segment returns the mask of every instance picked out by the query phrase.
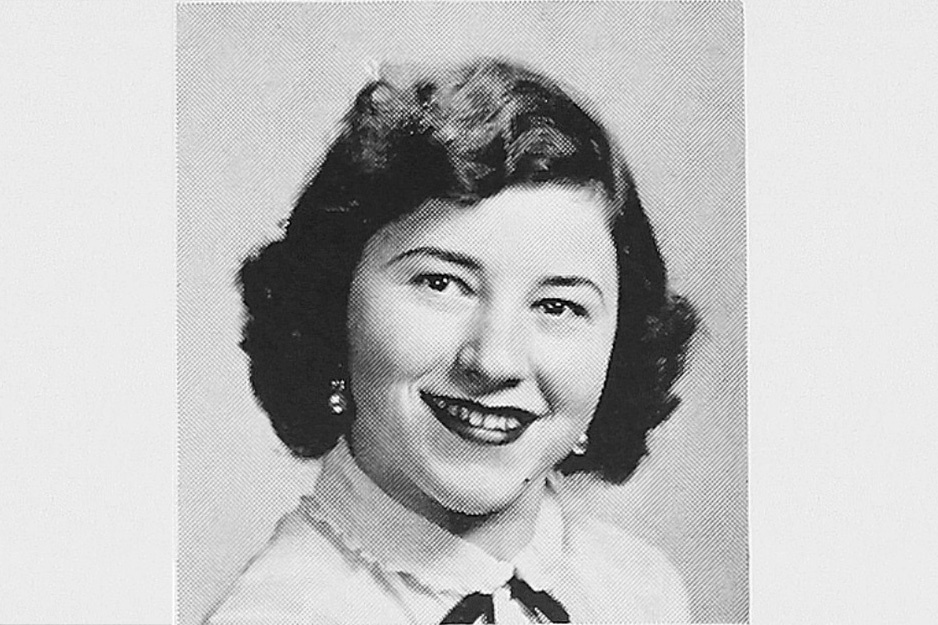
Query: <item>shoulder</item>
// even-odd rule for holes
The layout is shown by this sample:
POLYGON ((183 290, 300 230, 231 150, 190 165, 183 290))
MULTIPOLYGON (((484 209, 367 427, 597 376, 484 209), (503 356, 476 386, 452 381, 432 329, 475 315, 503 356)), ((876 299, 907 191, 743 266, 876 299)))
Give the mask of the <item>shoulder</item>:
POLYGON ((204 621, 205 625, 259 625, 263 624, 294 625, 313 623, 338 623, 349 607, 360 600, 361 584, 355 581, 370 576, 367 567, 354 553, 343 547, 339 538, 325 525, 309 515, 302 506, 283 517, 267 545, 249 562, 223 599, 204 621))
POLYGON ((572 563, 594 596, 592 604, 604 607, 604 618, 644 622, 689 622, 688 598, 683 580, 675 567, 663 551, 620 527, 595 517, 584 509, 585 500, 566 488, 572 485, 559 482, 557 485, 565 520, 566 538, 572 563))
POLYGON ((659 549, 620 528, 595 518, 589 517, 580 521, 577 542, 577 553, 583 568, 596 578, 592 587, 601 589, 607 597, 619 597, 627 600, 629 611, 636 611, 646 622, 687 622, 689 618, 687 594, 682 578, 666 555, 659 549))

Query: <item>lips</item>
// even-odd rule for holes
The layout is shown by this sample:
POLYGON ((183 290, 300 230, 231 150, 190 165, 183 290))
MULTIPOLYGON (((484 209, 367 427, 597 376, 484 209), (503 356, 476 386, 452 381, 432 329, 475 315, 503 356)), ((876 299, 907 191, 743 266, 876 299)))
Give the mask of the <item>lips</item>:
POLYGON ((432 394, 421 391, 421 398, 440 422, 448 429, 468 441, 492 445, 504 445, 515 441, 526 431, 527 427, 537 419, 536 415, 521 409, 502 407, 488 407, 468 400, 432 394))

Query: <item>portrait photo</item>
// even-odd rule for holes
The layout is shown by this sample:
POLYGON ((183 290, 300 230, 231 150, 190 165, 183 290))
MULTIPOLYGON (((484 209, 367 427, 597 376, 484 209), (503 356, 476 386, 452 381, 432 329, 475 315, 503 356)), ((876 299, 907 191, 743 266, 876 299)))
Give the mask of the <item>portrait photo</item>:
POLYGON ((178 424, 176 606, 179 624, 749 622, 746 133, 742 2, 391 2, 385 3, 181 4, 176 9, 177 301, 178 424))

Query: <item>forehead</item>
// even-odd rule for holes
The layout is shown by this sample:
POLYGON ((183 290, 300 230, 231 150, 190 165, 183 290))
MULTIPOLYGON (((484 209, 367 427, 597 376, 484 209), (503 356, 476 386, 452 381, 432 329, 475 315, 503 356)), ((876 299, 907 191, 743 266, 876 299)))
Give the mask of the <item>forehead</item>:
POLYGON ((379 231, 368 244, 365 255, 376 260, 388 259, 410 248, 425 246, 441 247, 479 258, 484 264, 493 263, 561 273, 573 271, 607 274, 615 271, 615 255, 609 228, 609 208, 603 196, 589 188, 550 186, 509 188, 470 207, 443 201, 432 201, 379 231))

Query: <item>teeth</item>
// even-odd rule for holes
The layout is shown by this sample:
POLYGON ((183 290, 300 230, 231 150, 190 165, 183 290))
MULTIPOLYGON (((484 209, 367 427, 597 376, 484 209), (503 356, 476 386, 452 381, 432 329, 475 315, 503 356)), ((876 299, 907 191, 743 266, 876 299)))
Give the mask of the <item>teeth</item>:
POLYGON ((444 411, 454 418, 457 418, 476 427, 505 432, 520 428, 522 424, 517 418, 510 416, 505 416, 479 413, 463 406, 454 405, 440 398, 433 398, 433 404, 438 408, 444 411))

